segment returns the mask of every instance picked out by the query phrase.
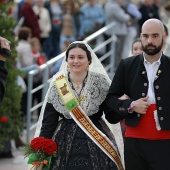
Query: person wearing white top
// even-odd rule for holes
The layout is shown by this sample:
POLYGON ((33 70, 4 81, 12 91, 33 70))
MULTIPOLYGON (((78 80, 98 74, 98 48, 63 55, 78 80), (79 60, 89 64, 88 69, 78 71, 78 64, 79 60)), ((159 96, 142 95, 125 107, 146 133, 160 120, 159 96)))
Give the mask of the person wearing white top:
POLYGON ((42 45, 43 51, 43 53, 44 51, 47 55, 49 59, 50 55, 49 57, 50 53, 50 45, 49 40, 50 32, 52 29, 51 21, 49 12, 44 6, 44 1, 42 0, 37 0, 35 5, 33 7, 34 12, 38 15, 39 15, 39 19, 38 22, 41 32, 40 36, 40 40, 42 45))

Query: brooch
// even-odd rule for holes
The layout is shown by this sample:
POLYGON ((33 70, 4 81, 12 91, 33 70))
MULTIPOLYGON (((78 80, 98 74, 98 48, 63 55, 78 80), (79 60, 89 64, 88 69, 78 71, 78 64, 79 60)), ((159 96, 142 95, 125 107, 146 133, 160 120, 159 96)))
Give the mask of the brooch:
POLYGON ((155 80, 158 78, 162 71, 160 70, 158 70, 156 77, 155 75, 155 80))
POLYGON ((159 76, 162 71, 160 70, 159 69, 157 75, 159 76))

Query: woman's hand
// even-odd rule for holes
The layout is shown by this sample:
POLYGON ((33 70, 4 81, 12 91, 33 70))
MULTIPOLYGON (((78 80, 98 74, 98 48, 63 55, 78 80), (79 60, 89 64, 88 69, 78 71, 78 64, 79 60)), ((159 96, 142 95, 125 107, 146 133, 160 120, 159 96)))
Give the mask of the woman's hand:
POLYGON ((124 95, 117 99, 122 100, 130 99, 129 96, 128 97, 125 93, 124 95))

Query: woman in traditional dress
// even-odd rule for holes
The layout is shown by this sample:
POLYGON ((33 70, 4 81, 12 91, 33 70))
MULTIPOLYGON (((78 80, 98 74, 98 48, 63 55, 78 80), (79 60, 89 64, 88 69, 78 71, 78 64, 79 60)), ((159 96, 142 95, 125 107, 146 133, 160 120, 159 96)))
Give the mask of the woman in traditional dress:
MULTIPOLYGON (((113 135, 104 120, 105 119, 112 123, 117 123, 123 117, 115 117, 116 114, 111 113, 106 107, 105 103, 105 99, 111 82, 105 70, 90 46, 82 41, 77 41, 70 44, 67 49, 65 55, 65 59, 64 59, 59 72, 54 75, 45 99, 41 112, 35 136, 42 136, 46 138, 53 138, 56 143, 58 144, 57 157, 53 157, 52 161, 51 170, 123 170, 123 168, 118 148, 113 135), (105 117, 103 120, 103 111, 105 113, 105 117)), ((121 136, 121 130, 117 134, 121 136)))

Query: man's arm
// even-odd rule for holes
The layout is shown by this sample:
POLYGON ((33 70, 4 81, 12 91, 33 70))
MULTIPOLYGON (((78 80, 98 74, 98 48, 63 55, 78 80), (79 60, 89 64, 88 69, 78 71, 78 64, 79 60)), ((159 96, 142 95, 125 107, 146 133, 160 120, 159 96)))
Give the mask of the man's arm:
POLYGON ((6 68, 5 67, 5 62, 1 60, 1 57, 0 59, 0 101, 1 103, 5 92, 5 90, 6 82, 8 73, 6 68))
POLYGON ((6 67, 5 68, 5 63, 6 59, 10 56, 10 46, 9 41, 4 38, 0 37, 0 101, 1 103, 4 96, 5 90, 5 89, 7 78, 8 73, 6 67))

